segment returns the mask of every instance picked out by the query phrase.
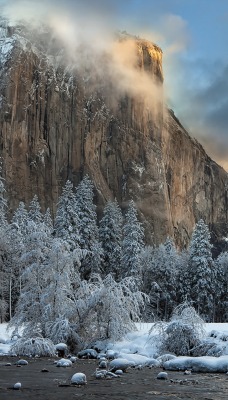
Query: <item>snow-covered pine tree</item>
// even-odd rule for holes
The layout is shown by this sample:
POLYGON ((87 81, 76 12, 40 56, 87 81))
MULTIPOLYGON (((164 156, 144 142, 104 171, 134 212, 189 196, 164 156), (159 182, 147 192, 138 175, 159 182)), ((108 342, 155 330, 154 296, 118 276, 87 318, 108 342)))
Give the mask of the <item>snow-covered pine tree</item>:
POLYGON ((44 217, 43 221, 46 227, 51 234, 53 231, 53 220, 51 216, 51 213, 49 208, 47 208, 45 215, 44 213, 44 217))
POLYGON ((79 227, 79 217, 76 210, 76 199, 75 195, 73 191, 73 184, 68 180, 65 185, 63 189, 62 193, 58 201, 56 215, 54 223, 54 230, 55 236, 64 240, 67 241, 70 246, 71 252, 78 247, 80 242, 79 227))
POLYGON ((119 206, 116 200, 114 202, 108 201, 104 209, 103 213, 103 217, 100 222, 99 232, 100 236, 100 240, 102 245, 103 251, 103 266, 104 274, 106 275, 110 273, 114 276, 115 279, 118 279, 121 271, 121 253, 122 233, 122 229, 123 219, 121 211, 119 206))
POLYGON ((38 200, 38 196, 36 195, 35 194, 32 200, 29 205, 29 208, 28 217, 37 224, 43 222, 43 215, 41 212, 41 207, 38 200))
POLYGON ((176 286, 177 296, 177 304, 179 304, 183 303, 188 299, 190 298, 189 291, 190 293, 190 288, 188 280, 188 268, 189 254, 187 250, 183 249, 182 251, 178 253, 177 266, 176 286))
POLYGON ((103 253, 101 244, 99 240, 99 230, 97 224, 96 206, 94 205, 93 200, 94 195, 93 192, 93 185, 88 175, 86 175, 77 187, 76 190, 76 212, 78 216, 79 222, 78 228, 79 230, 80 248, 88 252, 86 256, 82 261, 81 268, 81 273, 83 277, 88 278, 91 273, 100 273, 101 269, 101 265, 102 257, 103 253))
POLYGON ((0 227, 5 227, 7 224, 6 212, 7 210, 7 201, 5 197, 6 191, 5 186, 5 182, 3 177, 2 176, 2 164, 0 160, 0 227))
POLYGON ((15 211, 12 218, 11 223, 15 228, 15 229, 19 229, 18 230, 22 236, 25 236, 27 232, 27 226, 29 217, 28 212, 25 206, 24 202, 20 202, 18 207, 15 211))
POLYGON ((24 238, 20 230, 18 225, 14 223, 10 223, 8 227, 7 233, 6 237, 8 242, 8 254, 6 263, 7 267, 7 271, 9 290, 9 320, 13 316, 14 312, 21 290, 21 281, 22 271, 20 259, 24 249, 24 238))
POLYGON ((74 300, 77 288, 80 284, 80 278, 78 270, 75 266, 80 265, 81 253, 80 249, 72 251, 68 242, 59 238, 53 238, 48 255, 42 267, 44 276, 44 284, 40 301, 43 312, 42 315, 42 323, 44 327, 45 336, 56 342, 64 341, 68 342, 72 341, 74 336, 77 338, 76 331, 75 336, 72 330, 72 326, 77 318, 74 300))
POLYGON ((165 304, 164 311, 164 316, 166 320, 170 314, 173 310, 177 303, 177 290, 176 285, 177 281, 178 263, 178 255, 174 243, 172 239, 168 237, 164 243, 164 247, 166 259, 164 260, 165 266, 163 271, 165 276, 163 277, 166 282, 165 286, 166 286, 165 304))
POLYGON ((20 202, 18 207, 15 211, 11 220, 10 227, 10 233, 12 246, 13 256, 13 261, 15 268, 15 277, 14 288, 17 294, 16 302, 21 292, 22 282, 23 264, 21 260, 21 257, 24 251, 25 243, 25 238, 27 237, 28 231, 29 221, 29 217, 28 212, 25 206, 24 202, 20 202))
POLYGON ((160 244, 158 248, 147 248, 143 254, 144 274, 144 285, 145 289, 143 289, 149 296, 150 300, 150 304, 157 319, 158 318, 163 318, 167 320, 176 304, 176 299, 177 295, 176 284, 178 261, 178 255, 172 240, 168 237, 164 244, 160 244))
POLYGON ((2 162, 0 162, 0 314, 0 319, 4 321, 7 315, 11 316, 11 300, 12 278, 13 274, 12 265, 12 260, 10 248, 10 241, 8 231, 9 233, 9 227, 6 215, 7 209, 7 201, 5 197, 6 192, 5 187, 5 182, 2 176, 2 162))
POLYGON ((215 276, 214 269, 214 264, 211 251, 212 246, 210 242, 210 233, 208 227, 201 218, 196 225, 192 235, 189 250, 188 277, 190 292, 190 298, 194 303, 197 312, 203 316, 205 320, 210 321, 213 319, 214 293, 214 280, 215 276))
POLYGON ((122 271, 122 276, 129 277, 131 276, 135 278, 135 280, 139 286, 141 286, 142 276, 142 251, 144 247, 144 231, 142 225, 139 221, 137 217, 137 210, 132 199, 129 203, 128 209, 125 217, 125 221, 123 227, 122 255, 121 259, 122 271))
POLYGON ((228 319, 228 252, 224 252, 219 255, 215 263, 216 269, 216 274, 215 284, 216 286, 215 291, 216 293, 215 298, 216 304, 215 313, 215 322, 226 322, 228 319))
POLYGON ((10 300, 11 296, 10 289, 11 273, 11 269, 9 265, 8 266, 9 254, 8 240, 5 233, 5 230, 1 225, 0 230, 0 322, 5 322, 7 318, 9 316, 10 300))
POLYGON ((52 239, 45 229, 43 223, 36 223, 32 219, 28 219, 27 233, 24 239, 24 246, 20 261, 23 269, 22 278, 22 287, 20 296, 17 305, 15 313, 11 321, 11 324, 18 326, 25 324, 27 332, 36 333, 37 328, 44 334, 44 328, 42 325, 43 310, 41 302, 41 297, 45 284, 45 271, 44 267, 50 250, 50 243, 52 239))

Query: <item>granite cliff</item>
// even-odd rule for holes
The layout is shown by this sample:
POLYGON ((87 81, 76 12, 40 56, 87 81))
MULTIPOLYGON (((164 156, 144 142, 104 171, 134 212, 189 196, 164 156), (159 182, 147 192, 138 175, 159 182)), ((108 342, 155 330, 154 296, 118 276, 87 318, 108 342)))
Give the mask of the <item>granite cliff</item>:
POLYGON ((110 54, 103 54, 102 64, 94 55, 87 64, 86 48, 81 48, 77 58, 84 62, 75 63, 75 59, 68 60, 64 51, 46 29, 32 32, 23 26, 11 27, 6 21, 2 21, 0 33, 0 154, 4 160, 4 174, 6 178, 10 209, 14 210, 21 199, 28 203, 36 192, 43 208, 48 206, 54 211, 56 201, 66 180, 70 178, 76 185, 85 173, 89 174, 94 183, 96 191, 95 197, 99 214, 107 199, 116 197, 124 209, 131 197, 135 201, 146 230, 148 242, 158 244, 168 235, 172 236, 179 247, 187 245, 195 222, 200 218, 204 218, 213 232, 215 240, 219 240, 226 233, 228 213, 228 174, 208 156, 202 147, 195 139, 191 138, 173 113, 164 106, 162 98, 162 51, 155 45, 144 40, 119 35, 117 41, 120 45, 133 44, 137 54, 133 61, 134 69, 152 82, 151 90, 156 91, 156 95, 146 99, 141 87, 148 84, 145 79, 141 82, 131 81, 130 87, 123 84, 125 76, 110 67, 110 54))

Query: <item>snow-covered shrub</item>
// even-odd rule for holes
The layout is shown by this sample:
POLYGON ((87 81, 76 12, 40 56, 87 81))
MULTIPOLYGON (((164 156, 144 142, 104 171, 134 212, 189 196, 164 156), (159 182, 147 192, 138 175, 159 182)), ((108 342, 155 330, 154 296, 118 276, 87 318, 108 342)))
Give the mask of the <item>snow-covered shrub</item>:
POLYGON ((10 354, 14 354, 28 356, 54 356, 55 354, 55 347, 52 341, 48 339, 38 337, 34 337, 36 338, 24 339, 22 338, 12 345, 10 350, 10 354))
POLYGON ((146 295, 137 289, 134 278, 130 277, 127 277, 118 282, 114 280, 111 274, 108 274, 103 281, 96 274, 95 279, 94 289, 90 298, 90 304, 93 304, 93 316, 97 316, 95 320, 94 318, 91 325, 94 327, 92 334, 96 335, 95 339, 108 339, 117 340, 123 337, 127 333, 135 329, 135 322, 139 322, 141 311, 144 306, 146 295))
POLYGON ((77 347, 82 348, 83 344, 83 342, 81 338, 77 333, 74 324, 70 323, 68 319, 66 318, 57 318, 57 319, 46 324, 46 335, 55 343, 62 342, 66 342, 68 346, 72 351, 77 344, 77 347))
POLYGON ((167 351, 175 354, 176 355, 187 355, 191 354, 191 350, 197 346, 199 346, 202 338, 205 334, 203 327, 204 322, 199 316, 196 312, 194 308, 190 306, 185 302, 174 309, 174 311, 170 321, 168 323, 160 321, 154 324, 150 331, 150 338, 151 340, 151 335, 154 330, 159 331, 160 343, 160 351, 162 352, 167 351))
POLYGON ((218 343, 207 341, 205 340, 191 350, 191 355, 195 357, 208 356, 218 357, 222 356, 225 352, 225 346, 218 343))

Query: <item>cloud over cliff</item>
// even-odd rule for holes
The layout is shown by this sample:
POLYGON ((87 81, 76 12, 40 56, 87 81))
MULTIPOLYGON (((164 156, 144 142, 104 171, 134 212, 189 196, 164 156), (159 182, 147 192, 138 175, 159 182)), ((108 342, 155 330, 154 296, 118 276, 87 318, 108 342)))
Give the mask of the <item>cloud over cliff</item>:
MULTIPOLYGON (((152 109, 156 110, 157 102, 161 103, 163 98, 163 92, 161 84, 150 72, 143 68, 140 68, 140 50, 137 41, 131 35, 117 33, 118 29, 119 8, 123 2, 119 1, 111 1, 107 2, 103 0, 94 1, 90 0, 54 0, 47 0, 38 2, 31 0, 10 0, 4 8, 5 15, 10 19, 11 23, 17 23, 21 20, 39 29, 39 24, 45 24, 49 26, 53 35, 65 49, 65 57, 78 68, 81 70, 93 70, 94 75, 97 76, 99 85, 102 79, 104 84, 112 80, 112 85, 113 97, 121 95, 129 94, 133 96, 140 96, 152 109)), ((93 86, 96 82, 93 78, 93 86)), ((126 1, 125 5, 131 2, 126 1)))

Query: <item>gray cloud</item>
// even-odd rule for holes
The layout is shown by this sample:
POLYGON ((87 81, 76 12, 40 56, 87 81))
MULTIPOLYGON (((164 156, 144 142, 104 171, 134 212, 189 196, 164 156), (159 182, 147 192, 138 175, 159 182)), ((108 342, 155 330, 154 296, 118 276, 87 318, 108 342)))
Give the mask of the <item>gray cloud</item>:
POLYGON ((168 103, 174 110, 178 117, 191 135, 197 138, 203 145, 205 149, 212 158, 228 170, 228 65, 224 64, 221 60, 210 61, 201 59, 191 59, 177 58, 173 64, 167 63, 165 66, 167 80, 166 84, 167 88, 168 103))

